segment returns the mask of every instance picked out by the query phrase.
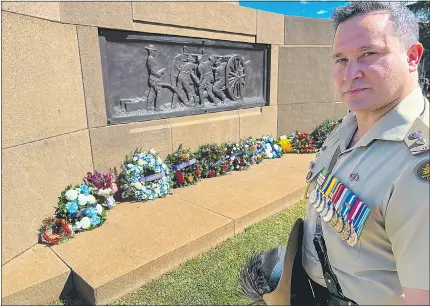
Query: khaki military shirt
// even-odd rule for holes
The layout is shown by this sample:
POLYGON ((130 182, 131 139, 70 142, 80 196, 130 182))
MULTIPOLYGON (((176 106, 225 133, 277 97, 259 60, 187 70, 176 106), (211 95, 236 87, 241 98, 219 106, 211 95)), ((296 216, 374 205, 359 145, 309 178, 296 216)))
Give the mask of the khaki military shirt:
MULTIPOLYGON (((402 286, 414 289, 429 290, 429 193, 430 185, 428 180, 420 178, 418 169, 429 159, 428 151, 413 156, 411 148, 405 140, 411 132, 411 128, 417 118, 421 118, 428 135, 429 119, 429 103, 423 96, 419 87, 383 117, 351 149, 347 147, 357 127, 357 122, 354 113, 348 114, 341 123, 326 140, 311 168, 311 173, 308 177, 311 182, 309 193, 315 188, 315 180, 322 168, 328 169, 332 157, 339 145, 341 152, 332 171, 333 175, 372 209, 357 245, 351 246, 339 238, 338 234, 325 222, 321 219, 329 260, 342 288, 343 294, 361 305, 371 305, 380 304, 391 305, 404 303, 404 296, 402 286)), ((303 249, 303 265, 309 276, 317 283, 326 286, 313 242, 317 212, 309 203, 305 219, 303 249)))

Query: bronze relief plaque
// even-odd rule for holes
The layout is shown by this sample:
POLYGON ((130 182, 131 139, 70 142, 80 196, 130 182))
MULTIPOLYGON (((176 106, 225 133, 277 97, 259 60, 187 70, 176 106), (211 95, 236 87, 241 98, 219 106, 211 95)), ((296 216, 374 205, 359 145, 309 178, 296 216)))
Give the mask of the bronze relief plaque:
POLYGON ((268 105, 269 89, 270 45, 215 40, 164 35, 157 35, 113 30, 99 29, 99 36, 106 109, 109 124, 132 122, 199 114, 268 105))

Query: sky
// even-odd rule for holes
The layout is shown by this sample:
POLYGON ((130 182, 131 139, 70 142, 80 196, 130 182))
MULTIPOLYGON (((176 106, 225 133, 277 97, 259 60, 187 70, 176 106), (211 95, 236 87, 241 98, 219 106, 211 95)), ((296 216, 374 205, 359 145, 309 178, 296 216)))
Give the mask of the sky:
POLYGON ((313 18, 321 18, 326 19, 330 18, 331 14, 336 7, 341 5, 345 5, 349 2, 345 1, 312 1, 302 0, 300 1, 239 1, 240 5, 247 7, 290 16, 297 16, 313 18))

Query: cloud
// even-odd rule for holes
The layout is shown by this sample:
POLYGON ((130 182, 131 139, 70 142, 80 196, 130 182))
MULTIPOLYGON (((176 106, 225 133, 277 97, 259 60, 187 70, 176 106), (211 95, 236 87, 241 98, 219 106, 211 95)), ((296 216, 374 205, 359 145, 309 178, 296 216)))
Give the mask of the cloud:
POLYGON ((316 13, 319 15, 327 13, 329 11, 324 10, 320 10, 316 13))

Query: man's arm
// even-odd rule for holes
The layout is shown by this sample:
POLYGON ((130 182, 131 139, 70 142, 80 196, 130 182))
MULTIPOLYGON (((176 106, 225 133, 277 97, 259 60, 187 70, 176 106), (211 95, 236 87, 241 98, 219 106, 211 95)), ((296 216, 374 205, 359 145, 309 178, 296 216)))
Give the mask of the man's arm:
MULTIPOLYGON (((405 295, 405 305, 430 305, 430 291, 426 290, 412 289, 405 287, 403 287, 403 291, 405 295)), ((429 271, 423 271, 423 273, 427 273, 429 271)))
POLYGON ((391 198, 389 200, 385 216, 385 226, 387 234, 391 242, 394 256, 396 260, 396 267, 405 297, 405 305, 430 305, 429 296, 429 239, 429 213, 430 183, 422 173, 422 166, 429 162, 426 155, 418 157, 408 165, 407 165, 402 173, 393 183, 391 198))

